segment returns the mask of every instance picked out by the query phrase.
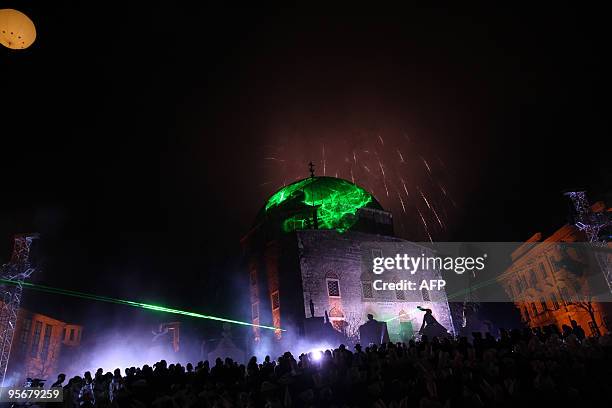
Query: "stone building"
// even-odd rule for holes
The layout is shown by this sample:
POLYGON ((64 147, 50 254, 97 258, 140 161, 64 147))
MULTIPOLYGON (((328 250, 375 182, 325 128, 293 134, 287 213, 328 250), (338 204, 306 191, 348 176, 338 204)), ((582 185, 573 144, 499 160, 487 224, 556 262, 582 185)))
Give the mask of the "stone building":
MULTIPOLYGON (((426 249, 394 236, 392 214, 386 211, 370 193, 350 182, 337 178, 312 176, 284 187, 271 196, 258 215, 253 227, 242 240, 246 266, 249 270, 251 317, 253 323, 289 329, 307 337, 314 321, 322 322, 326 315, 334 329, 349 338, 358 339, 358 326, 365 323, 370 312, 377 320, 387 321, 389 333, 392 340, 406 339, 419 330, 424 313, 416 309, 417 304, 431 309, 438 321, 451 331, 453 327, 445 291, 388 291, 374 290, 372 283, 381 277, 371 272, 372 257, 394 256, 396 252, 412 251, 416 254, 422 254, 426 249)), ((397 281, 410 278, 410 273, 406 272, 386 275, 385 280, 397 281)), ((438 271, 428 271, 418 276, 435 279, 439 277, 438 271)), ((254 337, 257 342, 264 333, 254 327, 254 337)), ((279 340, 283 338, 284 332, 278 330, 274 333, 279 340)))
POLYGON ((71 355, 80 347, 82 332, 82 326, 63 322, 48 316, 20 308, 7 372, 7 377, 15 382, 15 385, 20 385, 26 377, 37 378, 54 381, 63 362, 69 362, 71 355))
MULTIPOLYGON (((584 293, 598 292, 593 287, 595 282, 599 288, 607 289, 603 275, 599 276, 600 284, 592 276, 588 279, 575 273, 569 269, 563 259, 570 259, 575 263, 587 264, 584 253, 576 243, 586 241, 585 234, 572 225, 566 224, 544 240, 541 233, 537 233, 511 254, 512 264, 497 278, 500 283, 521 314, 524 324, 532 328, 554 325, 561 329, 563 324, 569 326, 574 319, 584 330, 587 335, 597 335, 612 331, 612 305, 608 302, 598 302, 596 297, 589 294, 586 298, 584 293), (562 242, 569 245, 555 245, 562 242)), ((606 206, 601 202, 593 204, 592 211, 606 211, 606 206)), ((612 247, 609 242, 608 247, 612 247)))

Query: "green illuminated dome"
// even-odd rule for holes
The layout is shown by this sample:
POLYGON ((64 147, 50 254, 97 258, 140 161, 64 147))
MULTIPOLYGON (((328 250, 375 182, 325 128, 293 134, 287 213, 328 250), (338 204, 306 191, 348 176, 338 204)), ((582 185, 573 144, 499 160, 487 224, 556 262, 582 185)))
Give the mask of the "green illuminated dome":
POLYGON ((293 183, 279 190, 269 198, 260 216, 276 219, 281 223, 282 229, 286 232, 303 229, 317 228, 322 229, 335 229, 342 233, 351 228, 358 220, 358 211, 363 208, 369 208, 383 211, 382 207, 371 194, 364 189, 346 180, 332 177, 310 177, 293 183))

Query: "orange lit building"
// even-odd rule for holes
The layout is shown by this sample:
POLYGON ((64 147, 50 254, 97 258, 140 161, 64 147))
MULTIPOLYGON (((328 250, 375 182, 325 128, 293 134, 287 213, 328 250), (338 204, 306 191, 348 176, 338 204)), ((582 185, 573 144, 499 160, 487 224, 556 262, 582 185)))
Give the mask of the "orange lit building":
POLYGON ((82 326, 63 322, 45 315, 37 313, 21 308, 19 312, 11 351, 7 376, 18 385, 27 377, 43 379, 54 382, 63 359, 68 360, 72 351, 80 346, 82 333, 82 326))
MULTIPOLYGON (((582 242, 586 240, 584 234, 572 225, 564 225, 548 238, 542 239, 542 233, 536 233, 527 242, 512 253, 512 265, 497 279, 520 311, 523 322, 531 328, 554 325, 561 329, 562 325, 571 325, 571 320, 575 320, 589 336, 610 332, 612 328, 612 308, 610 303, 602 303, 595 301, 583 301, 576 288, 586 288, 587 283, 580 277, 562 267, 560 261, 566 254, 562 254, 560 247, 554 243, 565 243, 582 242)), ((606 207, 601 201, 591 206, 594 212, 606 211, 606 207)), ((573 253, 574 258, 581 255, 573 253)), ((568 251, 574 251, 571 247, 568 251)))

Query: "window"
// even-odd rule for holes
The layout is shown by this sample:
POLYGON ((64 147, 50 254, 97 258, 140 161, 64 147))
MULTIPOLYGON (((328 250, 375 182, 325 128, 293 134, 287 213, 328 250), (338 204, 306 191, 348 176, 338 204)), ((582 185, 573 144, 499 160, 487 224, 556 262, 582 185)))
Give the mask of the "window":
POLYGON ((272 309, 275 310, 279 308, 280 306, 279 292, 278 291, 274 291, 276 292, 272 293, 271 298, 272 309))
POLYGON ((560 294, 563 301, 565 305, 571 304, 571 297, 567 288, 568 287, 562 287, 560 290, 560 294))
POLYGON ((340 297, 339 279, 327 279, 327 283, 328 295, 330 297, 340 297))
POLYGON ((529 281, 530 285, 532 288, 536 288, 537 286, 537 277, 534 270, 530 268, 529 273, 529 281))
POLYGON ((523 290, 527 289, 529 287, 527 283, 527 280, 524 275, 521 274, 520 277, 523 290))
POLYGON ((557 310, 559 309, 559 305, 558 300, 554 293, 551 293, 551 301, 553 306, 553 310, 557 310))
POLYGON ((27 343, 30 335, 32 323, 31 317, 30 319, 29 317, 24 319, 23 327, 21 333, 20 338, 20 342, 22 349, 22 350, 26 351, 27 343))
POLYGON ((72 341, 74 340, 74 333, 75 329, 73 328, 71 329, 70 330, 70 335, 69 340, 72 341))
POLYGON ((401 300, 405 300, 405 292, 402 290, 397 290, 396 288, 396 299, 401 300))
POLYGON ((430 301, 430 298, 429 293, 426 288, 422 288, 421 290, 422 296, 423 301, 430 301))
POLYGON ((65 327, 63 329, 62 336, 62 340, 65 340, 63 341, 67 340, 66 337, 67 331, 65 327))
POLYGON ((593 321, 589 321, 588 324, 592 336, 596 336, 597 334, 597 327, 595 322, 593 321))
POLYGON ((363 298, 370 299, 370 298, 374 298, 373 291, 372 282, 368 281, 364 281, 363 283, 362 281, 362 292, 363 298))
POLYGON ((532 310, 534 316, 537 316, 538 312, 535 302, 531 302, 531 306, 532 310))
POLYGON ((541 274, 543 279, 546 279, 547 277, 547 273, 546 268, 543 262, 540 262, 539 266, 541 274))
POLYGON ((47 360, 49 349, 52 331, 52 326, 46 323, 45 327, 41 357, 43 360, 47 360))
POLYGON ((259 318, 258 309, 258 302, 252 304, 252 319, 254 320, 259 318))
POLYGON ((554 272, 559 271, 562 269, 560 264, 562 263, 556 260, 554 255, 550 255, 549 260, 551 265, 552 265, 554 272))
POLYGON ((36 357, 38 356, 38 352, 40 339, 42 328, 42 322, 36 320, 35 324, 34 335, 33 340, 31 346, 30 353, 31 357, 36 357))

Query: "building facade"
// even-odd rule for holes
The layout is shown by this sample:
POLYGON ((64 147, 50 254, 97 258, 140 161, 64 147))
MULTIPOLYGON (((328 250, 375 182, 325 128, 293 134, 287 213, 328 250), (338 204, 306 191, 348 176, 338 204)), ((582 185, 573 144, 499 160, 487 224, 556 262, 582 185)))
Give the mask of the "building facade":
MULTIPOLYGON (((309 322, 326 319, 336 331, 346 337, 358 340, 360 325, 366 322, 368 314, 373 314, 377 320, 386 321, 391 340, 407 339, 419 330, 423 315, 415 306, 430 308, 440 323, 452 332, 453 326, 445 291, 404 291, 374 290, 373 282, 381 277, 371 272, 372 258, 390 256, 409 250, 421 255, 424 248, 394 236, 392 214, 384 210, 372 195, 354 184, 339 178, 313 176, 285 187, 272 195, 258 216, 254 226, 242 240, 246 265, 249 272, 251 320, 255 324, 291 329, 307 337, 309 322)), ((400 281, 411 277, 408 271, 384 276, 385 281, 400 281)), ((418 274, 425 279, 438 279, 440 274, 434 270, 418 274)), ((261 330, 255 327, 253 334, 257 342, 262 335, 261 330)), ((277 329, 275 336, 281 340, 284 333, 277 329)))
MULTIPOLYGON (((561 329, 564 324, 570 326, 573 319, 585 330, 586 335, 594 336, 608 332, 612 329, 612 310, 610 302, 599 302, 596 297, 585 297, 583 293, 594 292, 593 282, 574 272, 567 265, 567 258, 577 263, 587 264, 586 255, 579 250, 579 246, 565 245, 554 245, 558 243, 577 243, 586 241, 585 235, 574 226, 569 224, 562 227, 544 240, 541 233, 534 234, 527 242, 512 253, 512 263, 498 279, 503 288, 520 312, 523 323, 532 328, 553 325, 561 329)), ((600 202, 593 205, 592 211, 605 211, 606 207, 600 202)), ((602 275, 601 288, 605 286, 602 275)))
POLYGON ((10 356, 7 377, 19 384, 26 378, 38 378, 48 380, 54 380, 63 361, 68 361, 72 353, 80 346, 83 326, 63 322, 45 315, 37 313, 21 308, 18 315, 17 323, 10 356))

